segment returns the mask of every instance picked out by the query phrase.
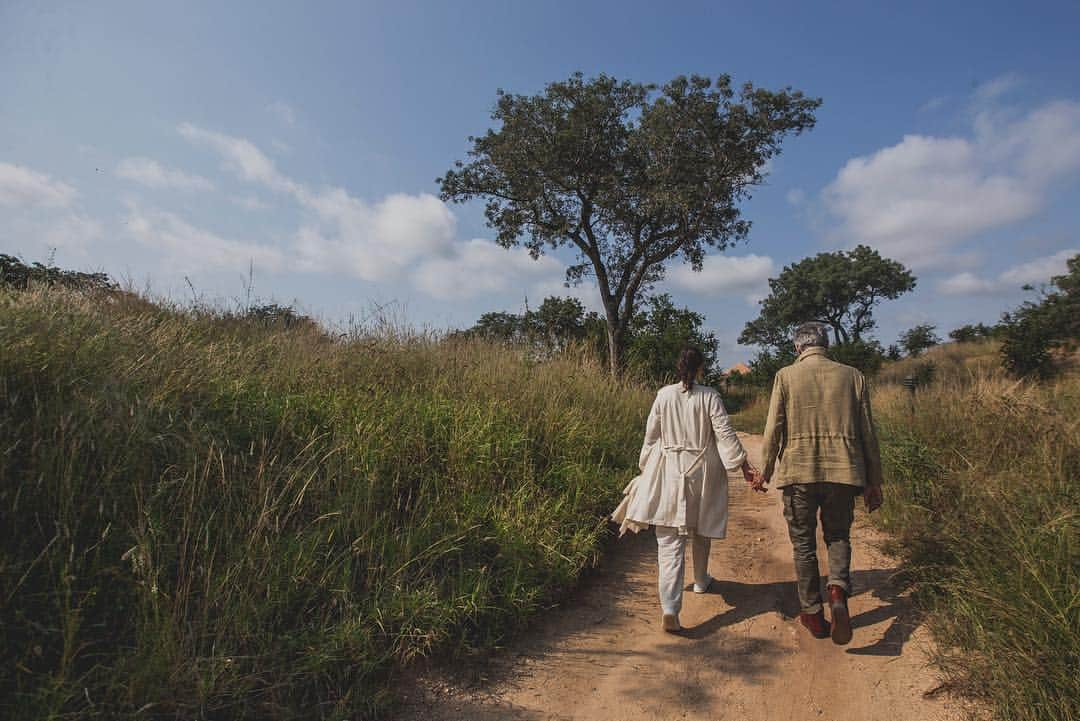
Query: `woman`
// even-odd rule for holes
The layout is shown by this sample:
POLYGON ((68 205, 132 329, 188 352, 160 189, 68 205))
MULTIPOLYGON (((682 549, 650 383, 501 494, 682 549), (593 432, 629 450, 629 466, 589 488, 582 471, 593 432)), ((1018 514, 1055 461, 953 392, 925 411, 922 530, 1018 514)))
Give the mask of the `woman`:
POLYGON ((722 539, 726 536, 727 516, 727 470, 741 470, 745 480, 753 485, 759 474, 751 463, 734 430, 718 393, 712 388, 694 383, 702 376, 704 357, 697 348, 683 348, 677 363, 678 383, 660 388, 648 417, 644 441, 639 460, 640 474, 625 488, 623 501, 611 518, 621 524, 621 534, 628 530, 636 532, 654 525, 658 545, 659 589, 664 631, 675 632, 681 630, 678 617, 682 603, 685 546, 688 538, 693 542, 694 592, 705 593, 713 580, 707 568, 711 539, 722 539))

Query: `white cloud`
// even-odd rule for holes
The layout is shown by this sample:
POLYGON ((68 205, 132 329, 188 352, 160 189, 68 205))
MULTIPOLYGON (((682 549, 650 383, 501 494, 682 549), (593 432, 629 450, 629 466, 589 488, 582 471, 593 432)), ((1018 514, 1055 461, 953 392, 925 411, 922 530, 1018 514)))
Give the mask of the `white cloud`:
POLYGON ((1022 84, 1022 76, 1014 72, 1008 72, 978 85, 973 94, 973 99, 978 103, 987 103, 995 101, 1013 90, 1022 84))
POLYGON ((696 272, 688 265, 683 264, 670 269, 667 274, 667 278, 673 285, 700 295, 715 296, 727 296, 736 295, 743 296, 747 302, 752 304, 769 293, 767 280, 776 274, 776 265, 772 258, 753 254, 742 256, 731 256, 719 254, 706 256, 701 272, 696 272))
POLYGON ((546 270, 547 277, 534 283, 529 290, 528 297, 540 301, 550 296, 575 298, 580 301, 587 311, 593 311, 603 314, 604 310, 598 287, 593 279, 586 280, 579 284, 566 287, 565 268, 557 263, 546 270))
POLYGON ((0 205, 20 208, 41 207, 68 207, 77 195, 75 188, 60 181, 54 180, 47 174, 41 173, 16 165, 0 162, 0 205))
POLYGON ((270 206, 264 201, 253 195, 245 195, 243 196, 234 196, 230 198, 231 202, 235 205, 249 211, 259 211, 268 209, 270 206))
POLYGON ((310 271, 344 271, 365 280, 394 280, 426 258, 450 256, 454 249, 455 217, 436 196, 395 194, 373 205, 351 196, 338 187, 315 195, 305 191, 300 194, 303 205, 313 212, 312 222, 301 228, 297 236, 297 251, 301 268, 310 271))
POLYGON ((1080 248, 1069 248, 1060 251, 1052 255, 1039 258, 1023 263, 1002 273, 999 277, 1001 281, 1015 287, 1020 287, 1027 283, 1036 285, 1048 282, 1052 277, 1065 274, 1067 270, 1067 260, 1080 253, 1080 248))
POLYGON ((522 248, 506 249, 488 240, 474 239, 457 245, 454 254, 448 257, 432 259, 422 263, 414 274, 413 280, 416 286, 433 297, 446 300, 462 299, 512 291, 527 293, 530 289, 538 292, 554 277, 564 273, 564 267, 552 257, 545 255, 535 260, 522 248))
POLYGON ((804 190, 800 188, 794 188, 789 190, 785 196, 787 201, 790 205, 798 207, 804 204, 806 200, 806 194, 804 190))
POLYGON ((225 238, 203 229, 197 228, 175 214, 158 210, 144 210, 132 204, 125 219, 125 224, 129 233, 141 244, 164 252, 168 263, 173 269, 183 272, 206 270, 230 270, 246 272, 250 266, 269 271, 278 271, 285 267, 286 261, 283 253, 277 249, 255 243, 225 238))
MULTIPOLYGON (((867 243, 917 269, 960 264, 954 250, 957 245, 979 233, 1029 218, 1043 206, 1051 183, 1080 169, 1080 102, 1060 101, 1045 105, 1015 120, 1006 113, 985 111, 977 115, 972 138, 907 135, 899 144, 848 161, 822 193, 825 206, 838 222, 836 233, 844 244, 867 243)), ((983 95, 1000 94, 1007 83, 1003 80, 983 95)))
POLYGON ((445 203, 432 194, 393 194, 373 203, 355 197, 342 187, 332 187, 315 190, 286 176, 252 142, 183 123, 178 131, 193 144, 214 150, 221 156, 225 168, 239 177, 291 197, 308 214, 296 234, 289 262, 302 271, 347 273, 364 280, 390 282, 408 279, 420 290, 436 298, 462 298, 520 287, 522 283, 547 284, 564 274, 564 266, 546 255, 535 261, 522 249, 506 250, 487 240, 456 241, 456 218, 445 203))
POLYGON ((296 193, 300 190, 297 184, 278 172, 272 161, 248 140, 206 130, 188 123, 183 123, 178 128, 178 132, 192 144, 214 150, 222 157, 224 169, 236 174, 243 180, 260 183, 279 192, 296 193))
POLYGON ((290 105, 282 101, 278 100, 268 105, 267 110, 274 115, 285 124, 291 127, 295 125, 296 121, 296 112, 290 105))
POLYGON ((87 255, 91 245, 102 238, 104 234, 103 226, 98 220, 81 215, 71 214, 58 219, 44 227, 39 240, 47 247, 65 250, 80 255, 87 255))
POLYGON ((153 159, 142 157, 131 157, 123 160, 119 163, 115 171, 117 176, 148 187, 161 189, 165 188, 186 191, 206 191, 213 190, 215 186, 211 181, 199 175, 189 174, 182 171, 165 167, 153 159))
POLYGON ((1067 260, 1080 252, 1080 249, 1073 248, 1060 251, 1055 254, 1034 259, 1018 265, 1003 272, 993 279, 981 278, 968 271, 954 275, 938 283, 938 290, 945 295, 992 295, 1017 291, 1028 283, 1037 286, 1048 282, 1052 277, 1064 274, 1067 270, 1067 260))
POLYGON ((997 293, 999 289, 995 281, 980 278, 972 273, 965 271, 943 280, 938 284, 938 290, 945 295, 989 295, 997 293))
POLYGON ((57 252, 57 262, 61 264, 76 262, 83 262, 89 258, 99 256, 91 254, 93 244, 105 236, 102 223, 92 218, 81 214, 65 212, 59 215, 45 218, 35 217, 28 214, 5 217, 1 220, 11 239, 12 251, 19 252, 28 252, 32 249, 48 253, 57 252))

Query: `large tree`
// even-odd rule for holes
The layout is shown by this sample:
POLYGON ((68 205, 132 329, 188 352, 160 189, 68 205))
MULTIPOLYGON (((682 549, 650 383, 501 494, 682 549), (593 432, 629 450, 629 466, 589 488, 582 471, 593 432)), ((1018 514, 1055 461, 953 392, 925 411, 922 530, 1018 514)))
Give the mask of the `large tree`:
POLYGON ((443 200, 461 202, 482 197, 488 223, 496 232, 497 242, 507 248, 523 243, 535 258, 546 250, 569 246, 577 250, 577 261, 567 268, 566 282, 573 285, 590 275, 597 281, 605 314, 611 370, 617 373, 625 347, 628 325, 640 300, 664 274, 665 263, 677 255, 699 271, 708 248, 722 250, 747 235, 750 225, 737 207, 764 178, 767 161, 779 153, 783 136, 812 128, 820 101, 788 88, 775 93, 746 84, 735 90, 729 78, 678 77, 660 88, 601 75, 587 80, 578 72, 565 81, 552 83, 540 94, 528 96, 498 92, 492 118, 499 126, 471 139, 468 162, 459 161, 439 181, 443 200))
POLYGON ((853 250, 821 253, 784 268, 778 277, 769 280, 771 293, 762 302, 759 317, 747 323, 739 339, 739 343, 758 345, 773 349, 788 349, 794 327, 801 322, 816 321, 827 324, 833 331, 836 344, 858 342, 875 327, 872 310, 884 299, 893 299, 915 288, 916 279, 901 263, 885 258, 869 247, 860 245, 853 250))

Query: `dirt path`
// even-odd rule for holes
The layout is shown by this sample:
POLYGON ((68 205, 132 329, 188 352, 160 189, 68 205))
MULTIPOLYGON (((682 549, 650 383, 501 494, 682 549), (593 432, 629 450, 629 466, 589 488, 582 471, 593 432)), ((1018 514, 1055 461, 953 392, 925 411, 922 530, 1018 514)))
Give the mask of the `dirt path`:
MULTIPOLYGON (((687 630, 680 636, 662 633, 656 592, 655 541, 651 531, 622 539, 608 566, 592 576, 578 594, 560 608, 549 611, 536 627, 482 664, 453 676, 425 672, 408 685, 401 721, 445 721, 684 720, 779 721, 817 719, 824 721, 926 721, 959 719, 959 709, 947 699, 923 697, 938 685, 925 657, 926 635, 914 620, 910 604, 889 585, 894 564, 876 549, 876 532, 858 520, 853 535, 853 595, 849 604, 856 634, 846 648, 812 638, 798 623, 790 545, 777 491, 755 495, 733 477, 728 539, 713 544, 709 570, 718 580, 707 594, 686 593, 681 619, 687 630)), ((742 436, 752 455, 759 454, 759 436, 742 436)))

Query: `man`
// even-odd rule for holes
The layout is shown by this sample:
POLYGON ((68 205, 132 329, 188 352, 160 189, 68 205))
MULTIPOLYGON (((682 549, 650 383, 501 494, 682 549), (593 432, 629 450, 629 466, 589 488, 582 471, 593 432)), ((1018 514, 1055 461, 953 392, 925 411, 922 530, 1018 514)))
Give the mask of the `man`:
POLYGON ((816 528, 819 511, 828 553, 829 576, 826 590, 831 614, 831 638, 836 644, 848 644, 852 633, 846 598, 850 593, 850 533, 856 496, 862 493, 867 511, 872 512, 882 504, 880 452, 873 424, 868 386, 862 374, 855 369, 828 359, 828 328, 820 323, 804 323, 797 328, 794 339, 798 360, 776 373, 764 438, 764 469, 757 489, 761 491, 774 475, 783 494, 783 508, 793 546, 802 623, 816 639, 830 636, 830 624, 825 621, 818 569, 816 528))

